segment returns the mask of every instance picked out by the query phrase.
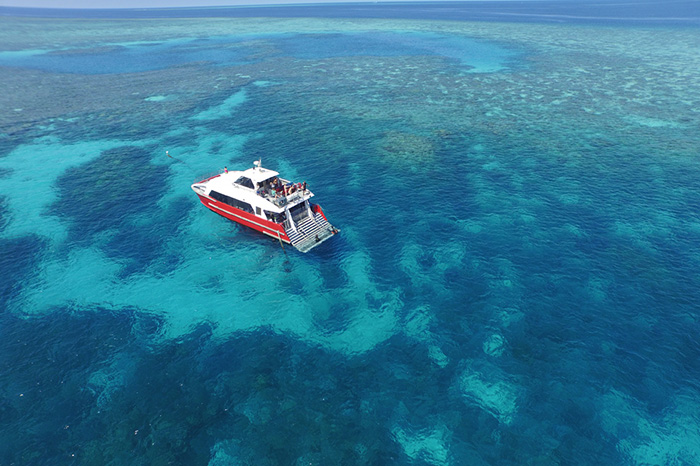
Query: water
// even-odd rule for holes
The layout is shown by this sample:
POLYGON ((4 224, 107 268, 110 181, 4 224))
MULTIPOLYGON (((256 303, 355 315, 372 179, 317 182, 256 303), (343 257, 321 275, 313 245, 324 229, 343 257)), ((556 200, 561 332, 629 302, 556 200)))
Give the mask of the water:
POLYGON ((21 18, 15 9, 3 9, 0 142, 0 464, 204 464, 694 464, 700 462, 698 277, 700 233, 698 35, 686 2, 672 8, 644 3, 647 22, 603 19, 622 15, 617 4, 584 21, 585 5, 539 3, 530 7, 541 17, 497 22, 490 16, 513 10, 510 2, 475 17, 471 5, 451 4, 457 21, 441 21, 446 5, 394 5, 369 19, 355 6, 259 8, 269 19, 226 12, 207 19, 201 10, 172 10, 168 19, 109 17, 89 22, 78 18, 21 18), (261 156, 265 166, 309 184, 328 217, 343 233, 304 255, 226 220, 203 207, 188 186, 198 175, 223 168, 247 168, 261 156), (578 19, 551 22, 551 9, 578 19))
POLYGON ((360 56, 408 56, 437 55, 483 71, 495 71, 500 59, 504 60, 512 54, 500 47, 466 37, 458 37, 422 32, 363 32, 350 33, 241 35, 184 40, 179 38, 160 42, 139 42, 75 49, 16 51, 0 52, 0 65, 68 74, 122 74, 158 70, 194 62, 206 62, 213 65, 228 66, 257 63, 275 58, 315 59, 360 56))

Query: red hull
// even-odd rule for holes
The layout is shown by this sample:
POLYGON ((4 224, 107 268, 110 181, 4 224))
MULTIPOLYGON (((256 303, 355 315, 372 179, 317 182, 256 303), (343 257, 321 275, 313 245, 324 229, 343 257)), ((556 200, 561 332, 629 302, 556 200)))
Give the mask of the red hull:
POLYGON ((314 204, 312 204, 314 213, 319 213, 323 218, 323 219, 327 221, 327 219, 320 205, 314 204))
POLYGON ((291 242, 282 225, 260 218, 252 214, 213 199, 198 194, 199 199, 207 208, 228 219, 272 237, 283 241, 289 244, 291 242))

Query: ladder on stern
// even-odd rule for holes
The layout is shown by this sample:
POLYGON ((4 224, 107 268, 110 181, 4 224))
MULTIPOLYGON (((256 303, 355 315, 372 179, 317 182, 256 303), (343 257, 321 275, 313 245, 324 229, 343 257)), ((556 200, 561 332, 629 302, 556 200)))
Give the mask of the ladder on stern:
POLYGON ((340 231, 333 227, 319 212, 314 214, 296 222, 296 231, 290 228, 285 230, 293 246, 300 251, 305 253, 317 246, 340 231))

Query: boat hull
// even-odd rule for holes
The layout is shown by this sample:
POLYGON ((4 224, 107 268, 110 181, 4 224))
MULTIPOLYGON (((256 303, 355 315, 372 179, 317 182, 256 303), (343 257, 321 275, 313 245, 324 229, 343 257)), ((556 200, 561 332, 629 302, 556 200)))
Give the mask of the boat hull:
POLYGON ((289 244, 291 243, 289 238, 282 225, 263 219, 243 210, 234 207, 203 195, 197 194, 202 204, 214 212, 230 220, 289 244))

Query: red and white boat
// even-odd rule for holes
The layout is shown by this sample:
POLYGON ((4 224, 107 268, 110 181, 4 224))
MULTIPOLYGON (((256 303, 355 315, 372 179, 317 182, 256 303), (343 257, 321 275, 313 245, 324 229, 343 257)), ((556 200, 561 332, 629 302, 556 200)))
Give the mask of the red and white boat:
POLYGON ((226 218, 263 233, 293 246, 302 252, 307 252, 340 231, 328 222, 320 206, 308 201, 315 195, 306 187, 306 182, 296 183, 280 178, 278 172, 263 168, 260 161, 256 161, 253 168, 242 171, 227 171, 215 175, 194 183, 191 187, 205 206, 226 218))

